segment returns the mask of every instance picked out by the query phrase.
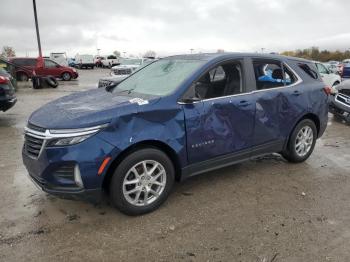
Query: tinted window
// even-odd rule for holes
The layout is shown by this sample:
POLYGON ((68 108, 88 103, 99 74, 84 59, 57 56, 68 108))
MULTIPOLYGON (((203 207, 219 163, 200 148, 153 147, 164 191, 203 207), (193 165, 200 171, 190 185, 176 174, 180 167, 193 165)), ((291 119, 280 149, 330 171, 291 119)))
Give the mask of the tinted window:
POLYGON ((316 71, 312 69, 309 65, 305 63, 305 64, 300 63, 299 66, 307 75, 314 79, 318 79, 318 75, 316 71))
POLYGON ((35 66, 36 64, 36 59, 15 59, 14 58, 13 63, 21 66, 35 66))

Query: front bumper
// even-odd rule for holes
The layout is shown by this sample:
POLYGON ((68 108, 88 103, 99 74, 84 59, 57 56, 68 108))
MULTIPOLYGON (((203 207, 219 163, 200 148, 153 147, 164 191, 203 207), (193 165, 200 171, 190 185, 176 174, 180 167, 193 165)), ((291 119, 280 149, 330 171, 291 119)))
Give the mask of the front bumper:
POLYGON ((98 175, 98 170, 106 156, 111 156, 114 147, 99 138, 95 135, 84 141, 79 144, 70 146, 46 148, 44 143, 37 157, 29 154, 26 148, 26 141, 22 153, 23 162, 32 181, 45 192, 66 199, 75 199, 86 200, 90 202, 99 202, 103 193, 102 187, 105 174, 108 167, 107 165, 104 174, 98 175), (81 180, 81 184, 77 182, 81 180), (76 179, 77 176, 81 179, 76 179))
POLYGON ((350 105, 340 102, 337 99, 336 101, 336 96, 332 96, 329 105, 329 111, 333 114, 349 122, 350 122, 350 105))
POLYGON ((103 193, 101 189, 91 189, 69 190, 53 188, 52 188, 47 184, 45 180, 41 180, 33 175, 29 174, 29 176, 32 181, 38 188, 47 193, 63 199, 76 200, 80 200, 93 203, 100 203, 103 197, 103 193))
POLYGON ((79 76, 78 72, 73 72, 72 74, 72 78, 75 79, 77 79, 79 76))

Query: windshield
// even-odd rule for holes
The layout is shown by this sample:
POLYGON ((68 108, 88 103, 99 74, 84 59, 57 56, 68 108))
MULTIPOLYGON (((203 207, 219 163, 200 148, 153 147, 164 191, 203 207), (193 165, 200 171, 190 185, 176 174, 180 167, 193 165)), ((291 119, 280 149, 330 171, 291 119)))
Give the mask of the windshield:
POLYGON ((201 65, 202 65, 206 62, 202 60, 187 60, 167 59, 163 59, 155 62, 149 65, 138 71, 126 79, 122 82, 115 88, 113 92, 122 92, 127 90, 131 93, 134 92, 148 95, 163 96, 171 93, 187 78, 201 65))

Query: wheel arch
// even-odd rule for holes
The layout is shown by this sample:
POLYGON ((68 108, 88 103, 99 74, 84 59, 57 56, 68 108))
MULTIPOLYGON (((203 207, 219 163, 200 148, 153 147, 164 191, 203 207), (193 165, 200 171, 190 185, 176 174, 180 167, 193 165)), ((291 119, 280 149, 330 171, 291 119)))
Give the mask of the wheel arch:
POLYGON ((109 185, 114 172, 117 167, 125 157, 134 152, 141 149, 148 148, 154 148, 159 150, 166 154, 172 162, 174 166, 175 172, 175 178, 178 182, 181 178, 181 168, 180 161, 176 153, 170 146, 163 142, 156 140, 146 140, 138 142, 132 145, 127 148, 115 158, 109 166, 107 170, 102 183, 102 187, 105 192, 109 193, 109 185))
POLYGON ((30 77, 29 73, 25 72, 27 71, 21 70, 17 70, 16 73, 16 78, 17 78, 21 75, 23 74, 27 76, 29 79, 30 77))
POLYGON ((61 71, 60 77, 64 77, 62 76, 66 73, 69 73, 72 78, 73 76, 72 72, 71 72, 67 70, 66 70, 62 72, 61 71))
POLYGON ((289 142, 290 137, 292 133, 295 128, 302 120, 309 119, 313 121, 315 123, 317 132, 317 138, 320 132, 320 120, 318 116, 316 114, 312 113, 307 113, 298 119, 291 130, 290 131, 288 136, 288 140, 287 138, 285 144, 285 148, 286 148, 289 142))

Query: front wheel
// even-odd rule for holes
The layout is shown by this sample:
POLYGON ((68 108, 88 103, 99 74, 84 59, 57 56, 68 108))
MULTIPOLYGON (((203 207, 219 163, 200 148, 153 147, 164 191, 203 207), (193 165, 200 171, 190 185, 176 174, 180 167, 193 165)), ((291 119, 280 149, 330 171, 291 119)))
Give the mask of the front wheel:
POLYGON ((66 72, 62 74, 62 78, 64 81, 68 81, 71 80, 72 77, 70 73, 66 72))
POLYGON ((294 129, 288 141, 287 148, 282 154, 284 158, 291 162, 298 163, 302 162, 309 158, 314 149, 317 137, 317 130, 315 124, 311 119, 305 119, 300 122, 297 125, 294 129))
POLYGON ((159 150, 151 148, 139 150, 127 156, 118 166, 113 175, 110 185, 110 195, 112 203, 122 212, 128 215, 139 215, 154 211, 156 209, 166 200, 170 192, 174 182, 174 167, 171 161, 166 154, 159 150))

